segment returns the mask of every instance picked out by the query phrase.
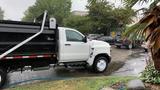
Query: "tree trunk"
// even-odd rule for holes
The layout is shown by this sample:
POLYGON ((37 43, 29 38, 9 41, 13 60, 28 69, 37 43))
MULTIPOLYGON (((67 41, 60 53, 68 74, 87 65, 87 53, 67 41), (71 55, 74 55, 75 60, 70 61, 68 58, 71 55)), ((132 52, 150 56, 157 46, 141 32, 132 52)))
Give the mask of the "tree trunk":
POLYGON ((160 49, 157 51, 159 52, 153 55, 152 56, 154 64, 156 70, 160 71, 160 49))

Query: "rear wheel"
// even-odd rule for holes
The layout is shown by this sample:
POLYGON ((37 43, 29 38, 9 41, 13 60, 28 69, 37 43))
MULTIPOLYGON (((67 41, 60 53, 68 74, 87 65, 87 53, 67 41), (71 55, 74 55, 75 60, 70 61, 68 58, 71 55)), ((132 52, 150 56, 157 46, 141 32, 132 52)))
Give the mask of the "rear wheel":
POLYGON ((133 44, 131 44, 133 43, 129 44, 127 48, 130 49, 134 48, 133 47, 133 44))
POLYGON ((116 46, 117 48, 121 48, 121 46, 117 45, 116 46))
POLYGON ((7 74, 5 69, 1 68, 0 69, 0 87, 1 89, 4 85, 6 81, 7 74))
POLYGON ((108 65, 108 61, 106 57, 101 56, 95 59, 92 69, 93 67, 94 72, 98 73, 102 73, 107 69, 108 65))

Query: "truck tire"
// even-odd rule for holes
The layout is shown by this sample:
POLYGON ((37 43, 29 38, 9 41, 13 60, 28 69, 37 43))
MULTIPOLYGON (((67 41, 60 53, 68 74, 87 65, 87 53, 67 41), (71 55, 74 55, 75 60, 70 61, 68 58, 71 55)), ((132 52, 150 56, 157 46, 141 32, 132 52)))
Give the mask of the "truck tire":
POLYGON ((108 59, 107 58, 103 56, 98 56, 100 57, 96 58, 94 62, 92 67, 94 72, 98 73, 102 73, 107 69, 108 65, 108 59))
POLYGON ((128 45, 127 48, 129 49, 133 49, 133 44, 132 43, 128 45))
POLYGON ((119 49, 122 47, 120 46, 115 46, 119 49))
POLYGON ((7 78, 7 74, 5 69, 1 68, 0 69, 0 88, 2 88, 3 87, 5 83, 7 78))

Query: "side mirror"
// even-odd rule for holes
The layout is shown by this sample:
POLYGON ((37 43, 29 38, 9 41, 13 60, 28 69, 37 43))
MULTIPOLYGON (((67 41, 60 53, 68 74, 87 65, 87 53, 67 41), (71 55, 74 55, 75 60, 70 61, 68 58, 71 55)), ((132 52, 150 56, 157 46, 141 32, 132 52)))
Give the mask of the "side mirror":
POLYGON ((87 43, 87 38, 86 35, 83 39, 83 42, 87 43))
POLYGON ((52 29, 56 29, 57 28, 56 25, 56 19, 54 18, 50 18, 49 21, 49 28, 52 29))

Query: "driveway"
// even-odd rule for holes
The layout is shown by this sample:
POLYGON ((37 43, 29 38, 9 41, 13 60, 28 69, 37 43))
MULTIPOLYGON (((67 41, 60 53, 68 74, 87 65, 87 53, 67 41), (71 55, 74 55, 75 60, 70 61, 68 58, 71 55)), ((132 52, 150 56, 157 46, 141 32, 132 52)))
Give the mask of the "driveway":
POLYGON ((146 62, 148 62, 145 60, 148 60, 144 57, 147 55, 143 54, 145 55, 140 56, 142 57, 127 60, 124 65, 123 67, 116 71, 111 74, 111 75, 122 76, 140 76, 142 71, 144 71, 146 66, 146 62))

